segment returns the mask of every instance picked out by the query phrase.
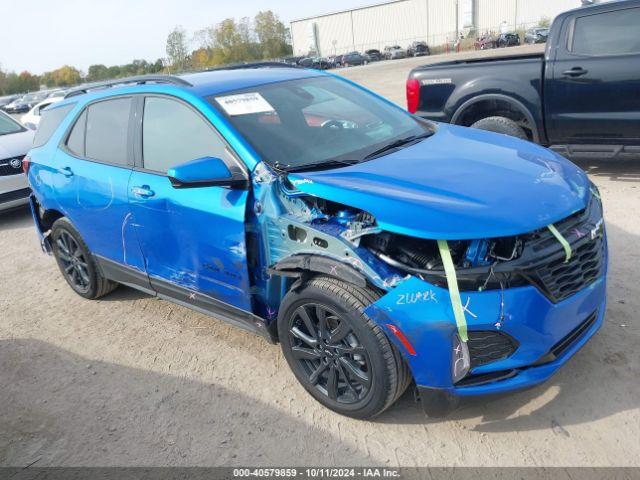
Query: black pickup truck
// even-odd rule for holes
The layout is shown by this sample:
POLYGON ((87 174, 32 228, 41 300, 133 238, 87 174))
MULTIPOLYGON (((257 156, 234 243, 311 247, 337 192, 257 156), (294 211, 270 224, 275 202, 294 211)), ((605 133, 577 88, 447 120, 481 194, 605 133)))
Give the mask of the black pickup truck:
POLYGON ((563 13, 552 24, 544 54, 444 62, 412 69, 407 82, 408 111, 432 120, 479 128, 512 135, 552 147, 568 157, 637 158, 640 154, 640 0, 624 0, 585 7, 563 13))

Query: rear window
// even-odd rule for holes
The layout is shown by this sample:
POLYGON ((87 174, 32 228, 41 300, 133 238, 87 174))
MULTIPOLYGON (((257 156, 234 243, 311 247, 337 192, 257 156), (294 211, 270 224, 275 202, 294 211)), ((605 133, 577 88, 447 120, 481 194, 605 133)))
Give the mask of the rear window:
POLYGON ((128 165, 128 130, 132 99, 128 97, 102 101, 90 105, 87 109, 85 144, 85 156, 90 159, 118 165, 128 165))
POLYGON ((640 37, 639 33, 640 17, 640 8, 631 8, 576 18, 572 50, 575 53, 596 56, 640 53, 640 37))
POLYGON ((56 107, 51 107, 42 112, 42 116, 37 130, 34 137, 33 147, 40 147, 47 143, 53 134, 66 116, 75 105, 75 103, 56 107))

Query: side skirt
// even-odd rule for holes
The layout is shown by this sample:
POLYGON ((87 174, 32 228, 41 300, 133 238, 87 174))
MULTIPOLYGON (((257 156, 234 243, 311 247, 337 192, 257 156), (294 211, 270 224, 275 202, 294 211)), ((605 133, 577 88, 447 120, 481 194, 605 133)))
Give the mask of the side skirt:
POLYGON ((202 293, 191 290, 156 277, 150 277, 136 269, 118 263, 100 256, 93 255, 104 276, 109 279, 149 294, 221 320, 265 338, 271 343, 275 343, 275 339, 271 335, 264 320, 250 312, 242 310, 202 293))

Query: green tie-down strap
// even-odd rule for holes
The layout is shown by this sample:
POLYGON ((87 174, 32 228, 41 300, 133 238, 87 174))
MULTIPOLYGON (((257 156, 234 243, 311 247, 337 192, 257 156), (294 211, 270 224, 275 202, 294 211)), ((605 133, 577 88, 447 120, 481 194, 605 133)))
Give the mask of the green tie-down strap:
POLYGON ((572 255, 572 250, 570 245, 566 239, 563 236, 556 228, 553 224, 549 224, 547 228, 549 229, 554 236, 562 246, 565 251, 566 258, 564 263, 566 263, 571 259, 572 255))
POLYGON ((450 298, 459 334, 461 341, 466 343, 468 339, 467 332, 467 325, 461 300, 455 269, 447 241, 443 240, 438 240, 437 242, 444 267, 449 291, 450 298))

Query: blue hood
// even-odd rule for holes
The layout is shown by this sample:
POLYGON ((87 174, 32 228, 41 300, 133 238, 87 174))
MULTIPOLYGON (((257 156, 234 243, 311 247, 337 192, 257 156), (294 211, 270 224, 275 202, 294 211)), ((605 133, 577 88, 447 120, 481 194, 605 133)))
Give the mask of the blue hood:
POLYGON ((584 172, 570 162, 551 151, 537 145, 510 137, 462 127, 440 124, 436 133, 422 142, 370 161, 351 166, 324 171, 293 173, 288 176, 297 189, 306 193, 366 211, 375 216, 380 227, 384 230, 418 238, 456 240, 510 236, 530 232, 560 220, 586 207, 589 194, 589 182, 584 172))

